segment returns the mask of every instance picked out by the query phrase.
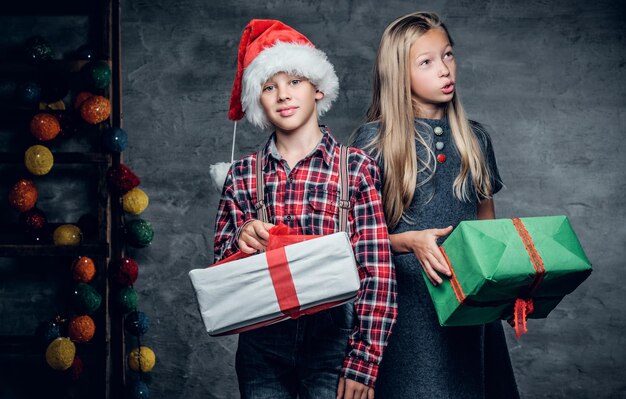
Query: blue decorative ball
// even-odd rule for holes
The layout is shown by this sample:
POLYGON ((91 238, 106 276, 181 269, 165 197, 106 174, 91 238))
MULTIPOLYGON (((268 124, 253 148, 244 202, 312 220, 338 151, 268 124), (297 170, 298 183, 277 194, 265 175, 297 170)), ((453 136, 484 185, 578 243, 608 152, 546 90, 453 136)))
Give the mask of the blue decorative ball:
POLYGON ((127 134, 123 129, 115 127, 116 128, 110 128, 104 131, 102 135, 102 142, 104 147, 108 150, 112 152, 120 152, 124 151, 127 146, 128 142, 128 138, 127 134))
POLYGON ((129 386, 129 394, 131 399, 149 399, 149 390, 147 385, 141 380, 136 380, 138 381, 131 382, 129 386))
POLYGON ((129 313, 125 316, 124 324, 126 331, 135 336, 140 336, 146 333, 148 329, 150 321, 148 317, 144 312, 138 311, 134 311, 129 313))
POLYGON ((36 331, 36 335, 41 341, 41 342, 47 346, 52 341, 61 336, 60 328, 59 324, 53 321, 48 321, 40 324, 36 331))
POLYGON ((17 99, 19 103, 28 106, 33 106, 38 104, 42 97, 42 90, 39 84, 31 81, 27 81, 17 86, 15 93, 17 99))

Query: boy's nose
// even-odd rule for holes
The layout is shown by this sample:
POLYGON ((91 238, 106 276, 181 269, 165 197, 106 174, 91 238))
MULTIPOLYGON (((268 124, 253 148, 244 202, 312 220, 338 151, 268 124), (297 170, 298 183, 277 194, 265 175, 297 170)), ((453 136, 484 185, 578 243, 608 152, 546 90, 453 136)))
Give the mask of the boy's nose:
POLYGON ((278 101, 284 101, 290 98, 290 96, 286 87, 280 88, 282 87, 278 87, 277 90, 278 101))

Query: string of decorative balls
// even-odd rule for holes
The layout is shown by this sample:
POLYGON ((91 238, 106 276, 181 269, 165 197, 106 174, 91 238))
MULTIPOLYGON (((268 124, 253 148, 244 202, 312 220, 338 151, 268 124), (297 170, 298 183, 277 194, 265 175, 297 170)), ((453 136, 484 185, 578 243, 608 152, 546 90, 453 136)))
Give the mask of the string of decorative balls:
MULTIPOLYGON (((87 125, 97 125, 110 118, 111 104, 106 97, 84 90, 77 95, 73 105, 73 112, 66 112, 63 100, 70 90, 59 89, 52 84, 53 90, 32 80, 16 85, 15 95, 23 105, 31 106, 38 105, 41 111, 30 119, 29 130, 39 143, 31 146, 24 152, 24 165, 33 176, 44 176, 52 170, 54 163, 54 154, 43 144, 58 137, 69 137, 78 131, 77 116, 87 125)), ((94 336, 97 327, 91 315, 98 310, 102 301, 100 294, 90 284, 96 273, 96 265, 90 257, 80 256, 71 263, 71 277, 75 285, 72 294, 72 316, 67 318, 59 316, 40 325, 36 334, 47 344, 45 354, 47 363, 54 370, 69 371, 72 380, 78 380, 83 371, 83 362, 77 354, 76 344, 88 343, 94 336)), ((130 257, 123 257, 110 267, 110 280, 118 287, 117 300, 119 307, 124 314, 124 329, 137 339, 137 347, 131 350, 128 356, 129 368, 140 375, 129 386, 130 398, 149 399, 149 391, 141 375, 151 371, 155 364, 155 354, 149 347, 141 345, 140 337, 146 333, 149 323, 149 317, 137 308, 138 297, 134 287, 138 274, 138 264, 130 257)), ((9 204, 20 212, 19 225, 33 242, 44 242, 47 237, 47 216, 37 207, 38 191, 32 179, 21 179, 12 186, 9 192, 9 204)), ((125 212, 132 215, 139 215, 148 207, 149 199, 145 192, 139 188, 140 180, 127 166, 120 164, 108 168, 106 179, 111 195, 119 200, 125 212)), ((75 224, 63 224, 57 227, 52 234, 53 243, 58 246, 77 246, 81 244, 83 233, 97 231, 97 220, 86 215, 75 224)), ((90 61, 81 68, 80 75, 86 86, 99 91, 109 86, 111 79, 111 71, 108 63, 101 61, 90 61)), ((140 218, 124 222, 124 239, 130 245, 137 248, 143 248, 150 245, 154 234, 151 224, 140 218)), ((54 52, 47 41, 39 36, 28 40, 25 47, 26 58, 35 64, 54 58, 54 52)), ((112 127, 103 131, 101 136, 103 148, 111 152, 123 152, 128 142, 127 133, 121 128, 112 127)), ((87 47, 81 47, 77 52, 82 59, 93 59, 93 54, 87 47)), ((0 82, 0 90, 7 85, 0 82)))

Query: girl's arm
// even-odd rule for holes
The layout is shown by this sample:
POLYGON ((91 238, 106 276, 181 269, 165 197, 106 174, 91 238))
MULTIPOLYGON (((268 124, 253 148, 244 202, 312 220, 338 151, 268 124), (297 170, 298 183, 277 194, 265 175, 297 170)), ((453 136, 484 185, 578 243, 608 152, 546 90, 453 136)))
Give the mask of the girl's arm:
MULTIPOLYGON (((430 229, 406 232, 397 234, 393 234, 389 236, 391 247, 394 253, 414 253, 432 284, 435 286, 442 283, 442 279, 439 275, 438 272, 448 276, 452 275, 451 274, 446 262, 437 244, 437 239, 446 236, 452 232, 452 226, 442 229, 430 229)), ((493 199, 486 199, 479 203, 477 213, 477 219, 482 220, 491 219, 495 219, 495 208, 493 199)))
POLYGON ((493 199, 485 199, 479 203, 477 213, 477 220, 483 220, 494 219, 496 218, 495 213, 495 207, 493 199))
POLYGON ((452 230, 452 225, 442 229, 431 229, 411 231, 389 235, 392 250, 396 253, 413 253, 419 261, 427 276, 431 283, 436 286, 443 281, 438 272, 451 277, 451 273, 445 260, 437 244, 437 239, 450 234, 452 230))

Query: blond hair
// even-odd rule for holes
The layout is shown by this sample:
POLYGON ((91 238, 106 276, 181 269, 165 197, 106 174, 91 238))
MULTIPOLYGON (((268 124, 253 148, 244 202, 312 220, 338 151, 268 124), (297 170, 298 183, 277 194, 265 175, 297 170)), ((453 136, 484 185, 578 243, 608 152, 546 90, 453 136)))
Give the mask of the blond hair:
MULTIPOLYGON (((437 15, 433 13, 417 12, 400 17, 387 26, 382 36, 377 55, 374 73, 373 99, 367 113, 367 122, 378 122, 380 126, 378 134, 366 147, 375 154, 382 155, 384 171, 383 203, 388 225, 393 228, 404 216, 404 212, 411 204, 416 189, 429 181, 436 168, 435 158, 432 150, 415 128, 414 117, 417 113, 410 86, 410 48, 417 39, 431 29, 442 29, 447 35, 452 46, 452 40, 446 28, 437 15), (426 160, 418 157, 415 147, 416 139, 426 150, 426 160), (423 171, 425 177, 418 183, 418 177, 423 171)), ((454 142, 461 159, 460 171, 453 184, 453 191, 456 198, 467 202, 470 198, 468 183, 470 177, 478 198, 490 198, 492 191, 490 171, 476 136, 473 132, 457 94, 455 91, 452 101, 446 105, 446 113, 454 142)))

